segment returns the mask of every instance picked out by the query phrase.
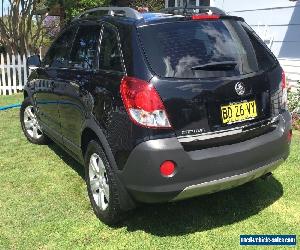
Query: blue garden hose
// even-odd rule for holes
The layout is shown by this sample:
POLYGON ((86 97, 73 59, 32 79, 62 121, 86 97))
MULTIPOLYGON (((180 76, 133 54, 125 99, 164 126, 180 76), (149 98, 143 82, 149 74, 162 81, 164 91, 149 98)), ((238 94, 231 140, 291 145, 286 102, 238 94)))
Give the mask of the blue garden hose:
POLYGON ((10 105, 1 107, 0 105, 0 111, 9 110, 7 109, 17 108, 21 107, 21 104, 14 104, 10 105))

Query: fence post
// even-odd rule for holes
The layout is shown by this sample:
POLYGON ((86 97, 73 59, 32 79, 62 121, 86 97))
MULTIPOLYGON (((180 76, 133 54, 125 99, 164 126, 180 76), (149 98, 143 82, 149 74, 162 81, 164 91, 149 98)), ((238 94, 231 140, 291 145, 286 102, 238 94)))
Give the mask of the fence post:
POLYGON ((2 90, 3 92, 2 87, 2 76, 1 78, 2 74, 1 69, 2 69, 2 65, 1 54, 0 55, 0 95, 3 95, 2 90))
POLYGON ((20 54, 17 55, 18 67, 17 65, 18 69, 17 67, 18 75, 18 90, 22 90, 22 62, 20 54))
POLYGON ((2 86, 2 94, 5 95, 6 95, 6 84, 5 69, 5 63, 4 56, 2 53, 0 57, 1 61, 0 59, 1 70, 2 86))
POLYGON ((16 76, 16 59, 15 55, 12 55, 12 64, 11 62, 12 66, 12 81, 13 85, 12 83, 13 92, 16 93, 17 93, 17 89, 16 76))
POLYGON ((11 55, 7 54, 6 66, 7 70, 7 85, 6 87, 8 91, 8 94, 11 95, 12 93, 12 88, 11 69, 10 56, 11 55))
POLYGON ((23 56, 23 60, 24 74, 24 80, 22 86, 22 87, 25 86, 25 85, 27 81, 27 59, 25 53, 23 56))

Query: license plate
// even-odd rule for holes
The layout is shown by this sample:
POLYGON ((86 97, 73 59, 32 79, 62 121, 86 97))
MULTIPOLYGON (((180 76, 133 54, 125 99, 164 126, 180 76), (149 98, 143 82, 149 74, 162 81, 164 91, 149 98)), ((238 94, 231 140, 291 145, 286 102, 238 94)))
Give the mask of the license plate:
POLYGON ((248 101, 250 102, 245 101, 245 102, 230 104, 225 106, 221 106, 221 110, 222 120, 224 124, 230 124, 244 121, 253 119, 257 117, 257 111, 256 102, 254 101, 248 101))

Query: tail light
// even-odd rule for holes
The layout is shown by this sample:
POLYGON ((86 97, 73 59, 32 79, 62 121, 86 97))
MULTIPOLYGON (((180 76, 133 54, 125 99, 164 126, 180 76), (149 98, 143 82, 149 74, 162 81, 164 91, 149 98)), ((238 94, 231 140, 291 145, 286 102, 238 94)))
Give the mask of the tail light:
POLYGON ((281 83, 282 93, 282 99, 281 104, 282 108, 286 108, 287 106, 288 95, 287 92, 287 81, 286 76, 284 71, 282 71, 282 79, 281 83))
POLYGON ((120 89, 121 95, 123 102, 128 114, 134 123, 141 126, 152 128, 171 128, 170 122, 169 122, 165 108, 160 97, 155 89, 152 85, 145 81, 135 78, 126 76, 122 79, 120 89))

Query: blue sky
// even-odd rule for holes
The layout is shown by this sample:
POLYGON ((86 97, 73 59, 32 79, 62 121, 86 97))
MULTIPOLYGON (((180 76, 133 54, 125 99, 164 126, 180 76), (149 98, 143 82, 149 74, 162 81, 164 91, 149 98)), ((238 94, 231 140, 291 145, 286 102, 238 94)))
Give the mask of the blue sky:
MULTIPOLYGON (((0 0, 0 17, 2 14, 2 0, 0 0)), ((4 8, 7 8, 8 6, 8 1, 6 0, 4 0, 4 8)))

